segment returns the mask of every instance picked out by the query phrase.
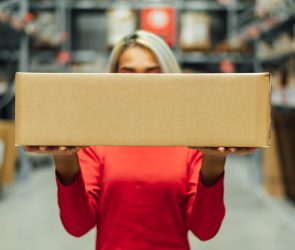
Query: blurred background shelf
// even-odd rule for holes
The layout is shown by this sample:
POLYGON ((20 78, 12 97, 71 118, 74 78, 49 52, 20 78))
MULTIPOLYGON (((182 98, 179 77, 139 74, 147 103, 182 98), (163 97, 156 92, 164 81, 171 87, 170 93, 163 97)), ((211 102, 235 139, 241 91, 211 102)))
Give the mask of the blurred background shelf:
POLYGON ((209 54, 197 52, 193 52, 191 53, 182 53, 178 55, 178 57, 181 63, 204 63, 211 64, 209 63, 216 64, 220 63, 224 60, 229 60, 237 64, 239 63, 244 64, 253 64, 254 59, 255 60, 253 56, 248 56, 230 53, 209 54))
POLYGON ((239 2, 231 4, 221 4, 214 1, 190 1, 181 0, 177 1, 78 1, 74 2, 67 7, 69 8, 85 10, 92 9, 99 10, 103 10, 111 8, 123 6, 127 8, 136 9, 140 9, 144 7, 151 6, 153 7, 158 6, 171 6, 179 10, 197 10, 204 11, 213 10, 215 11, 231 9, 234 10, 241 10, 251 5, 251 3, 239 3, 239 2))
POLYGON ((270 57, 260 59, 261 63, 267 65, 278 65, 282 64, 287 61, 293 58, 294 60, 295 56, 295 50, 287 53, 284 53, 279 55, 269 56, 270 57))

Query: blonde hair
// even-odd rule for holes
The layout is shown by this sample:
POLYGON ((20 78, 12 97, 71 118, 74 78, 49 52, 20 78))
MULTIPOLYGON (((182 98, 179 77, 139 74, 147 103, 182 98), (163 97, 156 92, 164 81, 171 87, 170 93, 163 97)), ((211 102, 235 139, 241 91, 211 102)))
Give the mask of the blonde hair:
POLYGON ((116 73, 118 69, 118 65, 120 57, 125 50, 129 47, 133 46, 137 46, 145 48, 149 50, 154 54, 158 61, 160 65, 162 73, 180 73, 181 71, 180 67, 172 51, 163 40, 163 39, 156 35, 152 33, 143 30, 139 30, 134 33, 121 39, 114 47, 112 51, 110 56, 109 67, 109 73, 116 73))

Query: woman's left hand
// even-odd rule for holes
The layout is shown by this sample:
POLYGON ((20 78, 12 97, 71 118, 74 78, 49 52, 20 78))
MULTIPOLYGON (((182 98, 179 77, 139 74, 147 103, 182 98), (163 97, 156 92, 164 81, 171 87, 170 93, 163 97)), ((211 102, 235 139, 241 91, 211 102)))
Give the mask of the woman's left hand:
POLYGON ((216 156, 225 157, 230 154, 242 155, 255 153, 255 152, 257 148, 251 147, 200 147, 188 146, 188 148, 198 150, 202 152, 204 156, 205 155, 212 155, 216 156))
POLYGON ((201 171, 202 181, 205 186, 211 186, 215 184, 218 180, 219 178, 224 172, 226 157, 230 154, 243 155, 247 154, 251 154, 255 152, 257 148, 237 147, 197 147, 189 146, 188 148, 197 150, 203 153, 203 157, 201 171))

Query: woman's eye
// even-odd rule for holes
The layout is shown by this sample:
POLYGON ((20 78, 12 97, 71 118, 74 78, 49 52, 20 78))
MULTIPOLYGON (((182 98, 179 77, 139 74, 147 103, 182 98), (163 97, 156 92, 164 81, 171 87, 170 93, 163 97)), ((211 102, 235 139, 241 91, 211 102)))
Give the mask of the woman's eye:
POLYGON ((154 68, 148 69, 144 72, 147 73, 161 73, 161 69, 156 67, 154 68))
POLYGON ((120 70, 117 72, 122 73, 132 73, 132 71, 130 70, 126 70, 122 69, 124 70, 120 70))

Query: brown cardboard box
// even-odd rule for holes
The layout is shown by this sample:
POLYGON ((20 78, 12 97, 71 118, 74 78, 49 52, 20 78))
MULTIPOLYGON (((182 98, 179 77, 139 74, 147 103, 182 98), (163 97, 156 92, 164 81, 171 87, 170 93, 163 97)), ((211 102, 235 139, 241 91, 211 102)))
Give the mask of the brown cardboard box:
POLYGON ((121 40, 124 36, 132 34, 136 29, 136 15, 134 11, 124 8, 116 8, 118 9, 113 9, 109 10, 106 12, 107 22, 107 44, 109 48, 113 47, 116 44, 121 40))
POLYGON ((15 168, 17 153, 15 145, 14 128, 14 122, 7 121, 1 120, 0 123, 0 184, 10 184, 14 181, 15 168))
POLYGON ((285 195, 285 189, 282 174, 282 169, 279 158, 279 155, 277 142, 275 130, 272 130, 271 145, 268 149, 263 149, 262 154, 262 169, 263 179, 262 177, 263 184, 267 192, 271 195, 275 197, 284 197, 285 195))
POLYGON ((209 15, 204 13, 197 13, 193 11, 189 11, 182 14, 181 18, 181 22, 180 45, 183 51, 198 50, 210 50, 211 46, 210 32, 211 20, 209 15))
POLYGON ((16 145, 119 145, 186 146, 190 145, 205 146, 247 146, 264 147, 269 145, 270 129, 270 73, 248 74, 101 74, 79 74, 59 73, 55 74, 41 73, 16 73, 16 145))

